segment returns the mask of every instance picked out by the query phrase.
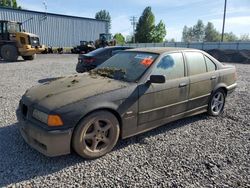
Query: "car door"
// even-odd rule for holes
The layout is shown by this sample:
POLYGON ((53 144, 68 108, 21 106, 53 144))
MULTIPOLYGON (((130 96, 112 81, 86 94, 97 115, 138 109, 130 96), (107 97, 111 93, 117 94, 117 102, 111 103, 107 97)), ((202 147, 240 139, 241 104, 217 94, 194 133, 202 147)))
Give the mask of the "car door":
POLYGON ((182 53, 177 53, 165 54, 158 63, 154 66, 150 75, 165 75, 166 79, 166 83, 158 84, 152 83, 150 84, 146 83, 139 86, 139 95, 138 104, 139 108, 138 121, 138 125, 143 127, 148 128, 162 124, 166 120, 171 117, 186 111, 188 99, 189 83, 189 79, 190 78, 186 77, 185 66, 182 53))
POLYGON ((218 81, 219 74, 214 70, 216 70, 216 66, 215 65, 208 57, 203 55, 203 53, 196 51, 192 51, 188 52, 185 52, 185 58, 187 62, 188 68, 188 73, 190 81, 189 99, 188 106, 188 110, 192 110, 193 109, 206 107, 208 103, 209 98, 212 91, 218 81))

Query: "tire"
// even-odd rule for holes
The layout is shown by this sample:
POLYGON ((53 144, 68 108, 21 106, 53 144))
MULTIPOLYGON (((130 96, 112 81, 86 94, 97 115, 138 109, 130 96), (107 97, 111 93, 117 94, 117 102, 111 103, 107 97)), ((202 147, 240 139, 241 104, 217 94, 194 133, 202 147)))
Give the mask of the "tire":
POLYGON ((225 104, 225 100, 226 96, 225 91, 223 89, 219 89, 217 90, 211 95, 208 106, 208 114, 212 116, 218 116, 222 114, 225 104))
POLYGON ((35 53, 34 55, 28 56, 23 56, 21 57, 25 60, 34 60, 35 56, 35 53))
POLYGON ((92 113, 83 119, 77 126, 74 131, 72 141, 72 145, 74 149, 78 154, 84 158, 88 159, 92 159, 100 157, 111 151, 117 143, 119 137, 120 131, 119 123, 116 117, 111 113, 107 111, 97 111, 92 113))
POLYGON ((10 62, 17 61, 18 57, 18 51, 16 47, 14 45, 6 44, 7 45, 3 45, 1 49, 1 55, 4 60, 10 62))

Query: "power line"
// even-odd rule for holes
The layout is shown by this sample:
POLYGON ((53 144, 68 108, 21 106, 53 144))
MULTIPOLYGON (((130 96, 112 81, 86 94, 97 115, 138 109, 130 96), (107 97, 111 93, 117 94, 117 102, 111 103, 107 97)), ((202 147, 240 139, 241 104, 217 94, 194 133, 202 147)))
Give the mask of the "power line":
POLYGON ((133 16, 130 18, 131 24, 133 27, 133 43, 135 43, 135 32, 137 21, 137 17, 135 16, 133 16))

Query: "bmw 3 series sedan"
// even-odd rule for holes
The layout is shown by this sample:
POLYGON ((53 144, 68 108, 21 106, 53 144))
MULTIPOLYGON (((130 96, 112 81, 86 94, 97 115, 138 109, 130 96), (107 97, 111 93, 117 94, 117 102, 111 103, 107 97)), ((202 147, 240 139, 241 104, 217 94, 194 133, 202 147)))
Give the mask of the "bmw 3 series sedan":
POLYGON ((68 76, 30 88, 26 92, 21 99, 17 112, 20 131, 24 139, 31 147, 48 156, 55 156, 69 154, 73 149, 82 157, 90 159, 102 156, 111 151, 119 139, 123 139, 155 128, 170 122, 186 117, 206 112, 213 116, 219 116, 223 111, 226 98, 236 87, 236 71, 234 66, 222 64, 207 53, 199 50, 175 48, 142 48, 128 50, 118 53, 93 70, 87 73, 68 76))

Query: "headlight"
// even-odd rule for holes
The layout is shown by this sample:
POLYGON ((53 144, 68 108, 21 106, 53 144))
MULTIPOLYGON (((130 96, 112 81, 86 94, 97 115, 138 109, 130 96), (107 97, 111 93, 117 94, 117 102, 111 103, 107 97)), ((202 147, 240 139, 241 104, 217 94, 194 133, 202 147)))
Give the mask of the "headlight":
POLYGON ((63 122, 60 116, 58 115, 53 115, 47 114, 43 112, 36 109, 33 112, 32 116, 36 119, 48 125, 49 126, 62 126, 63 124, 63 122))
POLYGON ((45 113, 36 109, 33 111, 33 117, 38 120, 46 124, 47 124, 48 120, 48 114, 45 113))

